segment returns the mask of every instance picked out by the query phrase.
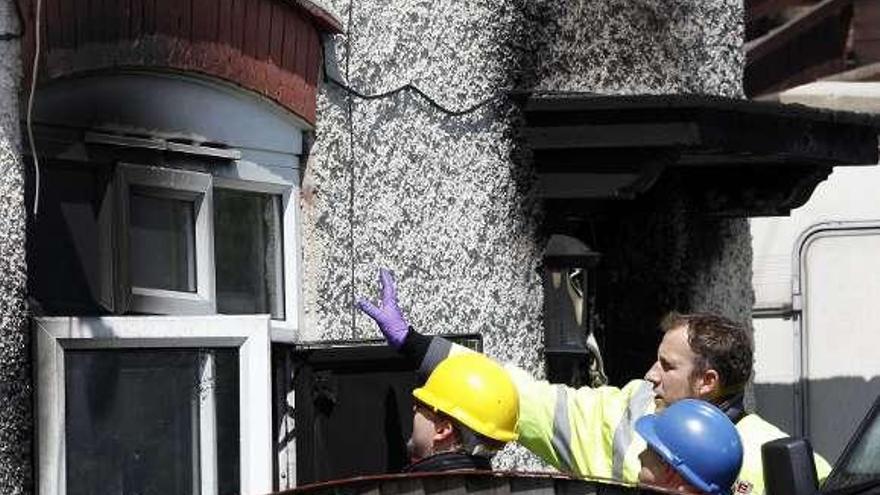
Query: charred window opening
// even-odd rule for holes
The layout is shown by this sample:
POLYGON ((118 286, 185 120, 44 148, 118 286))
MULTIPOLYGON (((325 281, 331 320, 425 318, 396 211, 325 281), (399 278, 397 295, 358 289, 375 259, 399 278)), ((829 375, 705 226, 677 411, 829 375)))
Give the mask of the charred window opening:
MULTIPOLYGON (((412 390, 419 385, 415 365, 385 345, 366 345, 307 349, 281 345, 273 347, 274 391, 274 437, 279 440, 276 466, 282 479, 295 473, 295 485, 357 476, 398 472, 409 463, 406 445, 412 430, 412 390), (295 454, 285 451, 295 439, 295 454), (288 403, 292 392, 294 406, 288 403), (289 458, 291 465, 284 465, 289 458)), ((483 349, 480 335, 446 336, 453 341, 479 351, 483 349)))

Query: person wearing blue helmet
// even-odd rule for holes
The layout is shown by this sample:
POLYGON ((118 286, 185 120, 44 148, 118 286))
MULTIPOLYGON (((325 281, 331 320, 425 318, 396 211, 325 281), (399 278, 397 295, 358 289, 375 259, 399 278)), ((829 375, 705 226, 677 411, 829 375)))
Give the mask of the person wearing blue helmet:
MULTIPOLYGON (((681 314, 672 312, 661 323, 662 337, 657 352, 657 359, 642 379, 632 380, 621 387, 603 386, 574 388, 541 380, 509 362, 504 366, 516 386, 520 401, 517 442, 555 468, 578 476, 610 478, 627 482, 637 481, 641 466, 639 455, 646 445, 634 430, 634 423, 638 418, 664 409, 683 399, 705 400, 719 407, 735 424, 744 448, 743 464, 738 477, 736 491, 738 495, 765 495, 761 446, 766 442, 787 436, 782 430, 745 408, 745 389, 752 373, 753 361, 753 345, 749 329, 720 315, 708 313, 681 314)), ((408 359, 424 378, 445 358, 470 350, 438 336, 423 335, 410 326, 398 304, 394 278, 390 271, 382 269, 380 273, 381 298, 377 305, 363 298, 358 300, 357 306, 377 323, 388 344, 408 359)), ((816 453, 816 471, 820 481, 827 476, 832 467, 816 453)))
POLYGON ((636 421, 635 429, 647 443, 647 447, 639 457, 641 464, 639 482, 687 493, 719 495, 730 495, 743 461, 743 448, 740 437, 733 422, 718 408, 704 401, 692 399, 682 399, 657 413, 643 416, 636 421))

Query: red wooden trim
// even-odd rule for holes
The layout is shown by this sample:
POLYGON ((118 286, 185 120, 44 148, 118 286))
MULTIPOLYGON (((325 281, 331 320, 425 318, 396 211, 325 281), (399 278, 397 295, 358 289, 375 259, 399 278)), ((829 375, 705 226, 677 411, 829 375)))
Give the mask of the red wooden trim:
POLYGON ((296 22, 296 14, 292 13, 289 15, 285 16, 283 29, 284 31, 283 50, 281 65, 284 69, 291 72, 295 70, 295 62, 298 31, 298 26, 296 22))
POLYGON ((94 41, 101 43, 107 42, 113 39, 108 36, 108 31, 110 31, 110 21, 108 20, 107 9, 108 0, 96 0, 93 2, 89 2, 92 10, 92 15, 96 25, 93 28, 93 33, 95 34, 94 41))
POLYGON ((131 0, 129 7, 130 22, 129 25, 129 38, 127 39, 133 40, 137 39, 145 33, 144 26, 145 17, 144 12, 144 0, 131 0))
POLYGON ((123 32, 122 40, 128 40, 135 39, 132 33, 136 30, 140 31, 140 26, 134 25, 139 23, 142 17, 133 15, 133 9, 139 7, 138 0, 122 0, 122 6, 121 10, 122 16, 122 34, 123 32))
MULTIPOLYGON (((44 0, 43 33, 39 83, 88 71, 112 70, 122 67, 163 68, 207 75, 229 81, 273 100, 297 114, 307 122, 314 123, 320 50, 319 29, 310 15, 284 0, 44 0)), ((25 72, 23 84, 29 84, 34 38, 32 28, 22 41, 22 59, 25 72)), ((33 0, 22 0, 26 26, 34 26, 33 0)))
POLYGON ((257 52, 259 20, 258 0, 246 0, 243 25, 244 26, 242 51, 246 55, 257 57, 257 52))
POLYGON ((153 34, 157 33, 157 21, 156 17, 157 9, 157 0, 143 0, 143 30, 145 34, 153 34))
POLYGON ((218 15, 217 40, 219 43, 227 40, 231 40, 232 36, 233 10, 233 0, 219 0, 218 5, 218 15))
POLYGON ((256 55, 257 59, 262 60, 268 59, 270 44, 272 12, 272 3, 264 1, 259 2, 259 12, 257 34, 257 46, 256 55))
POLYGON ((180 24, 178 30, 178 38, 183 41, 188 40, 193 40, 193 0, 178 0, 181 4, 181 13, 180 24))
POLYGON ((313 30, 306 30, 306 34, 309 39, 308 42, 309 51, 306 60, 306 65, 304 74, 306 82, 311 86, 316 86, 319 66, 320 61, 322 56, 320 43, 321 43, 317 32, 313 30))
POLYGON ((279 67, 283 67, 283 57, 284 29, 285 13, 282 5, 275 3, 272 4, 271 23, 269 54, 269 60, 275 65, 279 67))
POLYGON ((335 34, 344 32, 341 22, 334 16, 314 2, 307 0, 285 0, 290 3, 297 6, 309 15, 314 23, 323 31, 335 34))
POLYGON ((192 7, 192 38, 193 42, 201 42, 199 41, 211 42, 216 39, 217 28, 218 6, 216 1, 208 0, 193 0, 192 7))
POLYGON ((246 26, 246 7, 248 0, 233 0, 232 9, 233 15, 231 21, 231 29, 232 33, 231 42, 231 46, 244 53, 244 34, 246 26))

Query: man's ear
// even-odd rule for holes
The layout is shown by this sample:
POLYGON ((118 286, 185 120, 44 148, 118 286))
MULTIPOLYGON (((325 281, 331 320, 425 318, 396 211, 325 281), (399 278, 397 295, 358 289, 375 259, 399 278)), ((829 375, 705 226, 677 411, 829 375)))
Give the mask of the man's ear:
POLYGON ((709 400, 719 397, 721 391, 721 383, 720 376, 717 370, 710 368, 701 373, 697 381, 697 393, 700 399, 709 400))
POLYGON ((671 488, 680 493, 695 494, 699 495, 701 493, 694 487, 682 476, 671 467, 672 466, 665 465, 666 470, 666 477, 662 486, 671 488))
POLYGON ((438 418, 434 423, 434 438, 435 442, 439 441, 443 441, 451 438, 455 431, 454 427, 451 421, 447 419, 443 418, 438 418))

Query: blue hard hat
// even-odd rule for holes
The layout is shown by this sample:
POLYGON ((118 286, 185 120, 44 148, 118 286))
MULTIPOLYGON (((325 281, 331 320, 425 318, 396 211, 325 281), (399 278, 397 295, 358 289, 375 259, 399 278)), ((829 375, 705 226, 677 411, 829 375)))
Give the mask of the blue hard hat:
POLYGON ((643 416, 636 421, 635 428, 657 454, 687 481, 702 492, 716 495, 729 494, 742 465, 743 449, 739 435, 733 423, 722 411, 707 402, 691 399, 685 399, 676 402, 659 413, 643 416))

